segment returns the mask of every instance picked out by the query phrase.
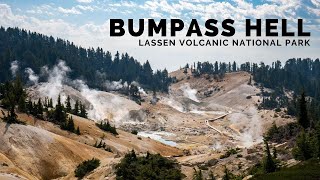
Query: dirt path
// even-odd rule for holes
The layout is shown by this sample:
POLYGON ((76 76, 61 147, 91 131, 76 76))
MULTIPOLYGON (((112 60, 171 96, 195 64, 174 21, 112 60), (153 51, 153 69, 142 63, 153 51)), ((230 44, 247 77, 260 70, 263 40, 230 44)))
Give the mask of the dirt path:
POLYGON ((229 112, 225 114, 220 116, 213 119, 211 119, 205 120, 205 124, 209 127, 213 129, 219 133, 219 134, 224 135, 228 137, 233 138, 233 137, 225 133, 224 133, 208 123, 211 121, 215 121, 219 119, 223 118, 232 113, 232 112, 229 111, 229 112))

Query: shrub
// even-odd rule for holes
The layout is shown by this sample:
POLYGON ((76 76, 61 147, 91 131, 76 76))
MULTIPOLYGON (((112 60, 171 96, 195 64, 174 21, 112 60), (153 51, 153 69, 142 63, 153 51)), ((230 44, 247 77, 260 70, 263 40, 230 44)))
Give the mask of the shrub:
POLYGON ((281 126, 277 127, 275 123, 273 123, 273 124, 267 132, 266 135, 266 139, 272 142, 281 143, 282 143, 293 138, 299 133, 300 129, 301 129, 297 123, 291 123, 281 126))
POLYGON ((109 132, 115 135, 119 135, 118 134, 116 130, 115 126, 111 126, 108 120, 107 124, 106 122, 102 122, 101 120, 100 124, 98 123, 96 123, 96 126, 103 130, 107 132, 109 132))
POLYGON ((100 164, 100 160, 98 159, 92 158, 94 159, 88 160, 87 160, 78 165, 75 171, 74 170, 75 176, 76 178, 77 176, 80 180, 82 178, 87 174, 97 168, 100 164))
POLYGON ((149 154, 149 153, 145 156, 138 157, 133 150, 130 153, 126 154, 119 164, 116 165, 116 180, 141 179, 163 180, 161 179, 179 180, 185 176, 181 172, 179 164, 175 161, 163 157, 159 154, 149 154))
POLYGON ((261 173, 256 175, 251 179, 256 180, 271 180, 269 179, 275 180, 279 180, 288 179, 292 180, 309 179, 319 179, 320 177, 320 173, 319 168, 320 170, 320 165, 319 160, 315 159, 310 159, 310 160, 302 162, 294 166, 288 168, 284 168, 279 171, 273 173, 265 174, 261 174, 261 173))
POLYGON ((220 160, 221 159, 227 158, 234 154, 237 154, 238 152, 238 150, 236 149, 228 149, 226 153, 220 156, 220 160))
POLYGON ((237 158, 240 158, 244 156, 241 154, 237 154, 237 158))
POLYGON ((138 133, 138 131, 134 129, 134 130, 131 131, 132 134, 137 135, 138 133))

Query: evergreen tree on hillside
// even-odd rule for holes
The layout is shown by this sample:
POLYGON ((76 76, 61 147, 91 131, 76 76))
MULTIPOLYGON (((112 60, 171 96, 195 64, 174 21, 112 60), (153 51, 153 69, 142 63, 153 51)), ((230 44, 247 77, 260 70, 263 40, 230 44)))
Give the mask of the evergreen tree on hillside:
POLYGON ((5 84, 0 84, 0 97, 1 103, 4 108, 9 109, 13 106, 14 107, 18 106, 18 110, 21 112, 26 112, 26 96, 27 96, 25 91, 23 88, 22 82, 20 78, 20 76, 17 76, 14 81, 3 83, 5 84))
POLYGON ((54 116, 53 114, 54 121, 59 122, 57 123, 62 123, 66 122, 66 118, 67 116, 65 112, 64 113, 64 108, 62 104, 61 103, 61 98, 59 94, 57 101, 57 104, 54 111, 54 116))
POLYGON ((312 150, 310 142, 310 137, 308 133, 305 133, 305 132, 303 129, 298 136, 296 140, 296 145, 293 150, 292 152, 295 159, 302 160, 307 160, 311 158, 312 156, 312 150))
POLYGON ((308 117, 307 104, 305 96, 305 92, 303 91, 300 98, 299 103, 299 109, 300 109, 298 117, 298 123, 305 129, 306 129, 310 126, 310 122, 308 121, 310 121, 308 117))
POLYGON ((316 157, 320 158, 320 121, 319 121, 316 126, 315 130, 316 142, 315 144, 316 148, 316 157))
POLYGON ((34 114, 34 108, 33 103, 30 97, 27 104, 27 111, 28 109, 27 113, 30 114, 34 114))
POLYGON ((24 112, 26 112, 26 108, 25 104, 27 95, 24 89, 23 90, 23 85, 21 79, 21 77, 19 76, 17 76, 13 83, 13 88, 12 90, 14 94, 14 101, 17 106, 18 104, 18 107, 19 111, 24 112))
POLYGON ((116 128, 115 126, 111 126, 108 120, 107 123, 104 121, 99 122, 101 123, 96 123, 96 127, 97 126, 101 129, 107 132, 109 132, 113 134, 114 135, 118 135, 118 131, 117 133, 116 128))
POLYGON ((44 107, 47 111, 48 109, 48 99, 49 98, 45 97, 44 102, 44 107))
POLYGON ((232 65, 232 71, 235 72, 237 71, 237 66, 235 60, 232 65))
POLYGON ((152 81, 152 77, 153 71, 150 64, 148 60, 147 59, 146 63, 143 64, 142 69, 142 73, 140 78, 140 82, 143 84, 149 84, 152 83, 150 84, 154 83, 152 81))
POLYGON ((270 152, 270 149, 267 141, 265 139, 264 141, 266 150, 265 151, 266 154, 264 158, 263 163, 264 171, 267 173, 275 172, 276 170, 276 163, 274 161, 270 152))
POLYGON ((38 118, 43 119, 43 106, 41 101, 41 97, 40 99, 39 97, 38 102, 36 106, 36 110, 35 114, 38 118))
POLYGON ((66 104, 66 111, 67 113, 71 113, 72 109, 71 104, 70 100, 71 101, 69 94, 67 97, 66 104))
POLYGON ((72 114, 77 115, 79 114, 79 102, 80 101, 76 100, 74 108, 72 114))
POLYGON ((81 103, 81 100, 80 103, 80 112, 79 116, 85 118, 87 118, 87 112, 84 105, 81 103))
POLYGON ((49 108, 53 108, 53 102, 52 98, 50 98, 48 106, 49 108))
POLYGON ((71 132, 75 132, 74 122, 72 117, 71 115, 68 119, 67 124, 67 130, 69 130, 71 132))
POLYGON ((75 133, 78 135, 82 134, 80 133, 80 129, 79 126, 78 126, 75 133))
POLYGON ((11 110, 6 113, 8 114, 6 114, 2 111, 1 110, 3 117, 1 119, 5 122, 11 124, 17 123, 21 123, 18 119, 18 117, 16 113, 15 114, 14 106, 13 106, 9 109, 11 110))

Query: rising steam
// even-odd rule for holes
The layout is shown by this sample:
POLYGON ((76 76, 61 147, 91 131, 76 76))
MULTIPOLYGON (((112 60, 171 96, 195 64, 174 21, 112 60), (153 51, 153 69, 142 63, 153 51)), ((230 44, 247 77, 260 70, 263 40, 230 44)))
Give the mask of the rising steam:
POLYGON ((199 101, 196 95, 197 94, 197 90, 195 89, 191 89, 190 85, 189 83, 185 83, 184 85, 179 88, 183 91, 183 95, 188 98, 196 102, 200 102, 199 101))
POLYGON ((257 143, 258 143, 262 142, 263 138, 261 134, 261 129, 262 125, 261 124, 261 120, 256 108, 253 106, 248 108, 245 112, 239 113, 234 113, 229 115, 229 119, 232 123, 240 125, 243 125, 241 129, 240 128, 240 132, 236 137, 236 139, 241 142, 241 144, 245 147, 249 147, 257 143))
POLYGON ((15 77, 18 69, 19 69, 19 65, 17 60, 16 60, 12 62, 11 61, 11 65, 10 69, 13 77, 15 77))
MULTIPOLYGON (((48 97, 53 99, 53 104, 57 103, 56 101, 59 95, 61 96, 61 101, 64 103, 68 95, 71 97, 71 104, 75 104, 75 100, 79 100, 86 106, 89 118, 98 121, 107 119, 112 121, 117 124, 124 117, 128 114, 130 110, 136 110, 140 108, 137 104, 129 100, 119 96, 109 93, 89 88, 83 80, 70 80, 67 75, 71 70, 64 61, 59 61, 57 65, 50 69, 46 66, 42 68, 40 76, 36 75, 31 68, 26 69, 30 81, 34 82, 35 86, 31 88, 34 92, 32 93, 35 98, 43 97, 48 97), (42 83, 38 83, 39 76, 47 77, 47 82, 42 83)), ((122 88, 126 83, 121 84, 121 80, 117 82, 106 82, 106 84, 113 85, 117 85, 110 88, 114 90, 118 88, 122 88)))
POLYGON ((39 93, 40 91, 42 97, 48 97, 53 99, 54 104, 56 104, 56 101, 60 93, 61 95, 61 99, 63 103, 66 99, 66 95, 62 94, 61 93, 63 89, 63 84, 68 81, 67 78, 67 73, 71 71, 71 69, 67 66, 66 65, 64 61, 59 61, 57 65, 50 69, 46 66, 42 68, 42 74, 48 76, 48 82, 46 83, 41 84, 39 88, 39 93))
POLYGON ((26 68, 25 71, 28 75, 29 80, 34 84, 37 84, 39 79, 39 78, 34 72, 31 68, 26 68))
POLYGON ((109 91, 114 91, 119 90, 125 88, 129 87, 128 86, 128 83, 126 82, 122 82, 122 79, 118 80, 120 81, 111 81, 107 80, 104 85, 105 85, 105 88, 109 91))

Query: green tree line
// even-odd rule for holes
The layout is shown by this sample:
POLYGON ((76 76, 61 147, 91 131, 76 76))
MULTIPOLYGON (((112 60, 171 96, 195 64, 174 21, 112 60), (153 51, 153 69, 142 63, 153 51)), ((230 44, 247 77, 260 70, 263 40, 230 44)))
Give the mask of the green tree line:
MULTIPOLYGON (((118 51, 113 57, 109 51, 105 51, 101 48, 85 48, 76 45, 72 42, 58 38, 56 38, 18 28, 6 28, 0 27, 0 66, 0 82, 4 82, 10 80, 12 76, 9 70, 11 61, 19 60, 19 67, 18 73, 23 74, 24 69, 28 67, 34 70, 35 73, 39 74, 43 66, 53 67, 59 59, 63 59, 72 70, 70 74, 71 79, 81 78, 85 80, 90 87, 102 89, 106 80, 113 81, 119 81, 121 78, 123 82, 128 82, 129 84, 134 81, 139 82, 143 88, 158 91, 168 92, 168 87, 172 80, 168 75, 168 71, 166 69, 162 70, 153 71, 149 62, 147 61, 142 64, 132 57, 127 54, 120 54, 118 51)), ((23 77, 23 81, 27 81, 27 77, 23 77)), ((40 78, 40 81, 44 81, 44 78, 40 78)))

